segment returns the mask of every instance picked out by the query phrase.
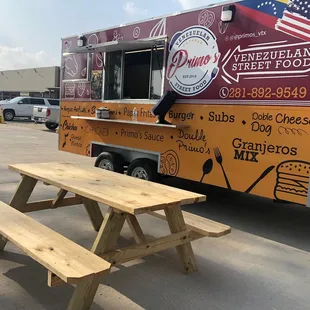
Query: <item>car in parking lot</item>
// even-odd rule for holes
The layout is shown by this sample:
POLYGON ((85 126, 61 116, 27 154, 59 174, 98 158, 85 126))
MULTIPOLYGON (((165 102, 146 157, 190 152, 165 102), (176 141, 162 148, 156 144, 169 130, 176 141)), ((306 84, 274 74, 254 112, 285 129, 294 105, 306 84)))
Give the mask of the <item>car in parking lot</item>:
POLYGON ((0 104, 0 108, 2 108, 5 121, 11 121, 15 118, 20 117, 27 117, 31 120, 33 113, 33 107, 36 106, 45 106, 50 107, 51 105, 48 99, 47 98, 29 97, 17 97, 15 98, 10 100, 6 102, 1 102, 0 104))
POLYGON ((60 106, 59 108, 60 100, 58 99, 47 99, 50 105, 51 106, 42 106, 38 105, 33 107, 33 113, 32 120, 37 123, 45 123, 45 126, 50 130, 56 130, 59 125, 60 111, 60 106))

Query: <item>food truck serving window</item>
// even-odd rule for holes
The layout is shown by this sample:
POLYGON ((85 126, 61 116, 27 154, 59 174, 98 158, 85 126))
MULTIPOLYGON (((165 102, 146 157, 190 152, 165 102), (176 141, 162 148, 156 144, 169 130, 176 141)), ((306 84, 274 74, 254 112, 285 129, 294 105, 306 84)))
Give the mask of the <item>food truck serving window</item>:
POLYGON ((150 48, 130 51, 115 51, 106 53, 105 91, 104 96, 104 100, 123 99, 158 99, 162 96, 164 53, 164 45, 158 45, 150 48))

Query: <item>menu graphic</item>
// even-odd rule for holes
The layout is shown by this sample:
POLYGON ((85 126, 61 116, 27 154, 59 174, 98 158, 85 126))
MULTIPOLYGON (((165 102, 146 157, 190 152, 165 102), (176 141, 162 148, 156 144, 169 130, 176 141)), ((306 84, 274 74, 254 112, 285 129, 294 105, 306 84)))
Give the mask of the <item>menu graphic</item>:
POLYGON ((207 106, 180 104, 172 107, 168 119, 175 124, 186 124, 189 128, 163 128, 154 126, 143 126, 130 122, 134 106, 137 110, 139 122, 156 122, 151 114, 145 112, 151 110, 152 105, 140 104, 124 104, 104 103, 110 110, 111 119, 129 120, 129 124, 109 123, 71 119, 70 115, 90 116, 94 117, 96 108, 104 106, 99 102, 93 103, 64 101, 62 109, 62 116, 60 136, 60 149, 83 155, 90 153, 90 144, 95 142, 135 149, 156 152, 160 157, 160 173, 227 188, 247 193, 255 194, 279 200, 286 200, 302 204, 306 204, 308 193, 310 158, 309 150, 310 114, 307 107, 286 107, 284 111, 275 107, 269 106, 230 106, 211 105, 207 106))

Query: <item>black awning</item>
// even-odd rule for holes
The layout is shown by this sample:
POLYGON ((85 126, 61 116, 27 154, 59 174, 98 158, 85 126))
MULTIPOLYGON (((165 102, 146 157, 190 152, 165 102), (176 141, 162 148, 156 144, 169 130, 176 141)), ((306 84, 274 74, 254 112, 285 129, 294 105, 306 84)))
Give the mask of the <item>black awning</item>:
POLYGON ((123 40, 119 41, 111 41, 103 43, 97 44, 92 44, 82 47, 76 47, 71 49, 63 54, 63 55, 83 53, 106 52, 111 52, 123 50, 126 51, 143 49, 144 48, 150 48, 155 45, 164 44, 166 37, 158 37, 154 38, 148 39, 133 40, 127 41, 123 40))

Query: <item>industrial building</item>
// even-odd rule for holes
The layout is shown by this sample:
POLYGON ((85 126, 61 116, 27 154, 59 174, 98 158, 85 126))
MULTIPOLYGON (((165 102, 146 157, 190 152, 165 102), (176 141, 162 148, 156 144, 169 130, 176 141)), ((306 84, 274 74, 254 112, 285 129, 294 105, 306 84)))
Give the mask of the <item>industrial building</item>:
POLYGON ((0 100, 10 99, 19 96, 45 97, 54 98, 59 98, 60 86, 60 67, 55 66, 53 67, 46 67, 26 69, 16 70, 0 71, 0 100))

